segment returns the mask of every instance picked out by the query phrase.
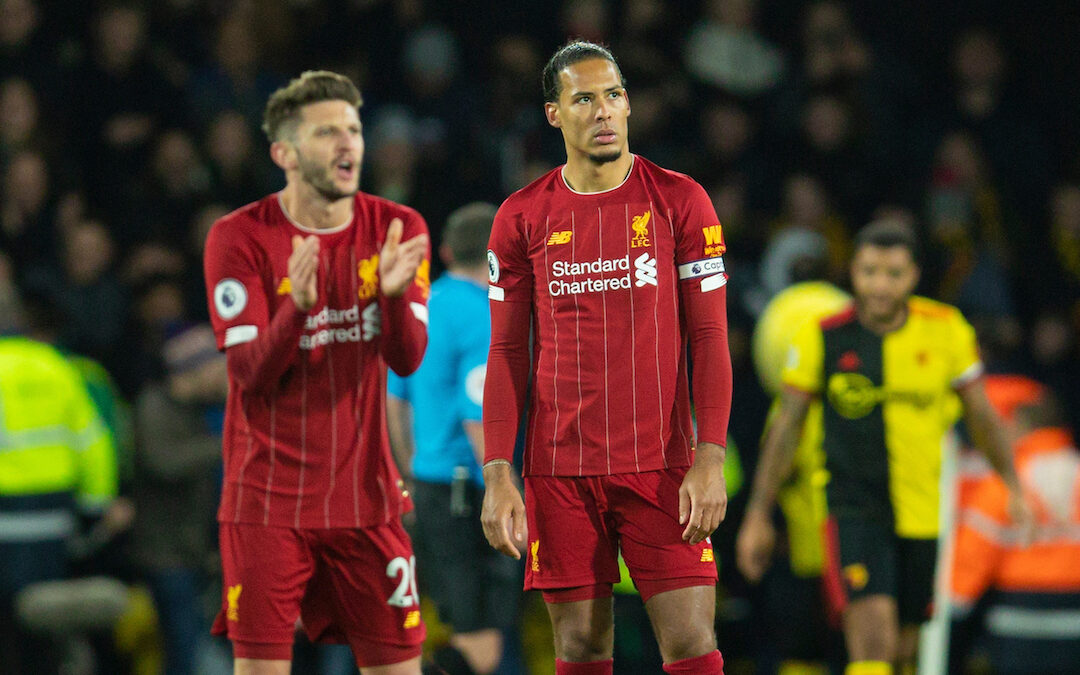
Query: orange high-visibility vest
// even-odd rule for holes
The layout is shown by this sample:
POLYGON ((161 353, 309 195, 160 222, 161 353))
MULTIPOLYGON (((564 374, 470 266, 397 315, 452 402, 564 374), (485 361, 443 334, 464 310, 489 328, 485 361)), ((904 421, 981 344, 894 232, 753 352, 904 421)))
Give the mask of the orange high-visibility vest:
POLYGON ((1015 659, 1032 666, 1044 659, 1080 659, 1080 455, 1070 434, 1062 428, 1046 428, 1029 433, 1015 445, 1015 459, 1020 478, 1034 507, 1038 523, 1030 546, 1024 546, 1023 534, 1008 514, 1008 489, 996 474, 985 475, 973 485, 957 516, 958 525, 951 578, 952 599, 961 612, 972 607, 983 595, 991 591, 984 624, 993 651, 1003 659, 1015 659))

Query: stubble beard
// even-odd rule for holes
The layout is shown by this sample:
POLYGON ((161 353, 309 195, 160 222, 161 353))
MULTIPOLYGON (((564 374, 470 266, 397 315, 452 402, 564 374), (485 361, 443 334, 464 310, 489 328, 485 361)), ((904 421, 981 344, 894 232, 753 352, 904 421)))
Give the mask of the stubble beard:
POLYGON ((351 197, 355 194, 358 190, 344 191, 337 187, 330 176, 330 170, 316 162, 307 159, 301 155, 298 155, 299 168, 302 181, 309 185, 322 197, 328 201, 332 202, 351 197))
POLYGON ((589 160, 595 165, 600 165, 617 161, 622 155, 622 149, 618 149, 602 153, 590 153, 588 156, 589 160))

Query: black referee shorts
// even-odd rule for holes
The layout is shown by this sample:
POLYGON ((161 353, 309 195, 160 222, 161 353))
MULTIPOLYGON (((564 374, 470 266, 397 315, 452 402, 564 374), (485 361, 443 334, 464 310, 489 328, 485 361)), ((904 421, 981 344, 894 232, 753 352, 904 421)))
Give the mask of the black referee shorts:
POLYGON ((452 626, 456 633, 466 633, 489 628, 504 629, 516 623, 523 584, 523 561, 512 559, 494 550, 486 541, 480 520, 483 490, 470 482, 464 485, 464 499, 452 504, 452 485, 416 481, 413 494, 416 516, 413 546, 416 554, 421 593, 428 595, 435 603, 441 620, 452 626))

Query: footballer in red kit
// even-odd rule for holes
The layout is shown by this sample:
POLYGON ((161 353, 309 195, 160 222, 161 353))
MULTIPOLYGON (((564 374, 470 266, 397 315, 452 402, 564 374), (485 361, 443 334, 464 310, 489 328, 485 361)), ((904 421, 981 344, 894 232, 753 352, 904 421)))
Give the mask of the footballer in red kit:
POLYGON ((526 588, 543 590, 555 632, 557 673, 611 673, 612 633, 611 584, 619 579, 618 558, 620 551, 648 609, 668 673, 722 673, 713 626, 717 571, 709 536, 725 515, 727 496, 722 474, 731 391, 731 370, 726 331, 726 275, 722 229, 706 192, 693 180, 630 153, 626 139, 630 102, 614 57, 603 46, 574 41, 555 53, 544 72, 547 120, 563 133, 568 162, 509 197, 498 210, 488 247, 492 335, 484 397, 485 483, 484 528, 492 545, 510 555, 526 554, 526 588), (531 379, 523 470, 524 501, 509 477, 513 445, 531 379))
POLYGON ((237 673, 287 673, 297 619, 313 640, 349 643, 364 674, 417 675, 423 637, 411 544, 399 521, 412 506, 390 453, 385 423, 386 367, 405 375, 418 367, 426 345, 429 248, 425 221, 412 209, 357 191, 363 147, 358 111, 361 96, 348 79, 324 70, 304 74, 269 98, 265 125, 275 162, 286 171, 286 189, 225 216, 212 227, 205 250, 205 273, 210 313, 218 341, 228 359, 229 389, 223 444, 225 475, 219 517, 224 581, 222 608, 213 630, 233 640, 237 673))

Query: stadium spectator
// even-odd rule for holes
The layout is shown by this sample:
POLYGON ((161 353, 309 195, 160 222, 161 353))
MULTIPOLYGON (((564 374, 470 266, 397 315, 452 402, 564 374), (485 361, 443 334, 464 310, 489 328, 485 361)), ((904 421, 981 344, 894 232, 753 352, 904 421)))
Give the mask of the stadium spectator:
POLYGON ((221 460, 221 430, 228 383, 225 359, 217 350, 212 329, 208 324, 189 325, 166 341, 163 348, 166 378, 146 383, 135 402, 135 417, 137 440, 136 479, 133 492, 136 509, 133 537, 133 554, 153 593, 164 650, 164 675, 187 675, 195 672, 200 649, 209 639, 210 617, 205 614, 203 600, 215 551, 214 508, 218 498, 221 460))

